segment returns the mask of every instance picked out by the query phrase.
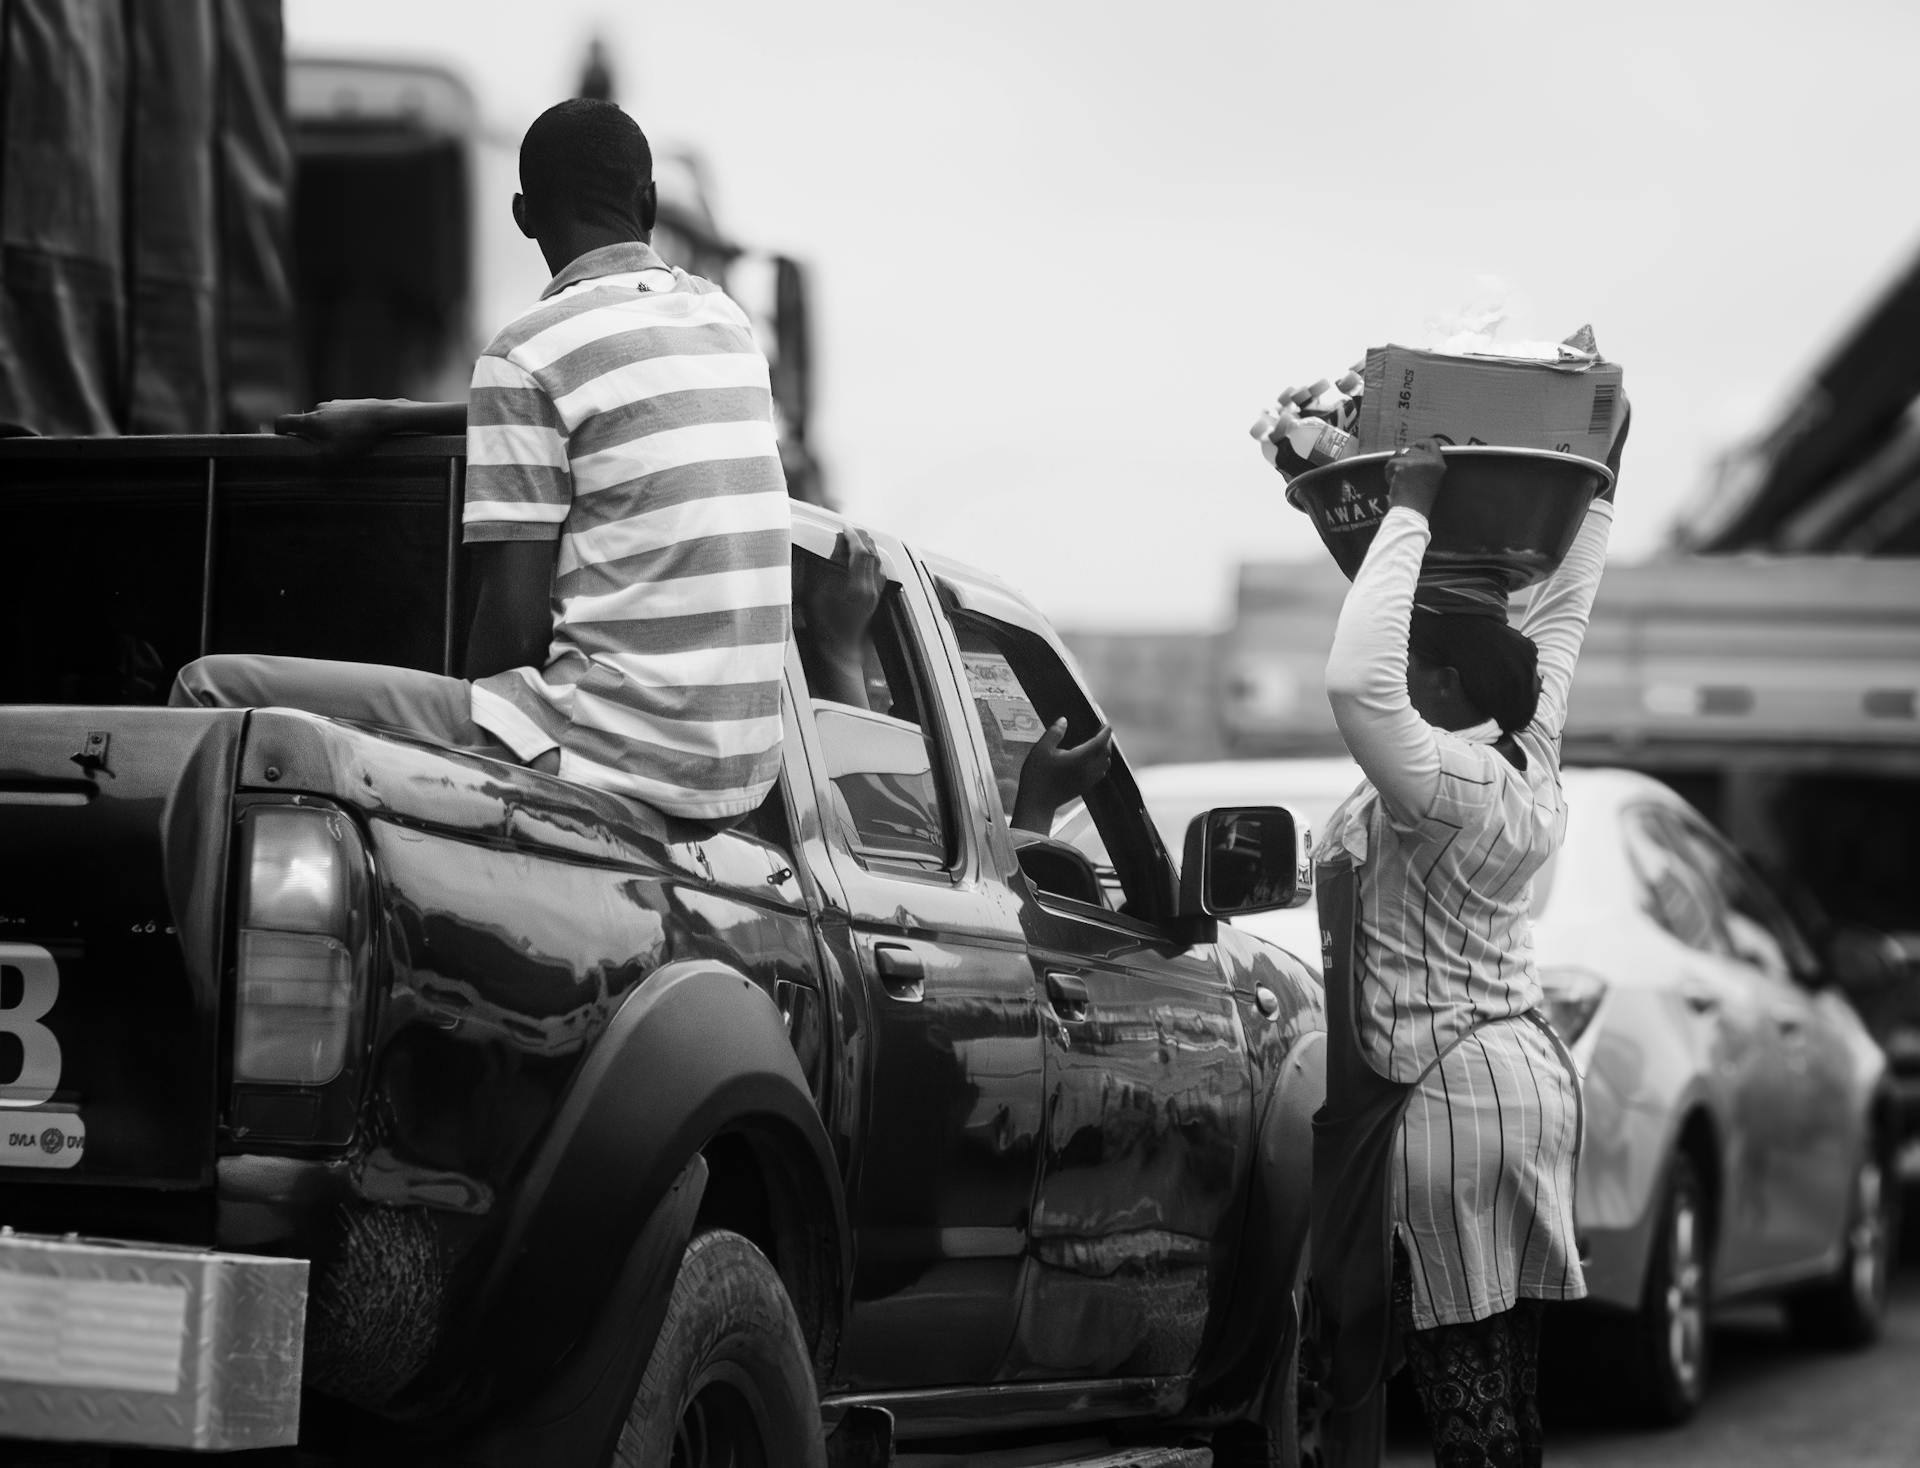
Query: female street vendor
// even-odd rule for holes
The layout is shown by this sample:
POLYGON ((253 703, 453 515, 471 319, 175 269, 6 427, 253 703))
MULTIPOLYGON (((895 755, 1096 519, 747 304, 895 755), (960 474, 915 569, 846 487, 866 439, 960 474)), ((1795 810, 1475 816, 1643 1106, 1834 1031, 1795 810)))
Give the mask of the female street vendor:
POLYGON ((1571 678, 1602 569, 1612 514, 1611 487, 1592 505, 1562 565, 1538 590, 1519 629, 1508 625, 1505 594, 1467 595, 1421 582, 1429 515, 1447 472, 1438 443, 1426 439, 1388 461, 1389 508, 1344 602, 1326 677, 1337 726, 1367 778, 1331 818, 1318 850, 1321 923, 1328 949, 1328 1103, 1316 1122, 1314 1256, 1316 1284, 1333 1324, 1327 1436, 1333 1462, 1377 1462, 1380 1386, 1401 1348, 1425 1410, 1440 1468, 1541 1463, 1537 1362, 1542 1304, 1586 1294, 1573 1231, 1573 1179, 1582 1126, 1579 1077, 1543 1015, 1530 938, 1530 881, 1565 837, 1558 755, 1571 678))

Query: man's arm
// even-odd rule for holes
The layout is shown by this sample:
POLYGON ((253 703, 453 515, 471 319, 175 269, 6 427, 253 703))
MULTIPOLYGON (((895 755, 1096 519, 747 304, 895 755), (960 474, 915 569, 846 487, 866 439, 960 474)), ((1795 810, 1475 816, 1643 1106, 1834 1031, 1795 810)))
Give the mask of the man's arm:
POLYGON ((558 541, 544 539, 482 541, 469 545, 470 562, 476 578, 475 610, 466 649, 464 676, 472 681, 517 667, 544 667, 553 633, 551 590, 558 541))
POLYGON ((1390 506, 1342 605, 1326 670, 1326 685, 1336 724, 1350 752, 1399 819, 1420 820, 1431 810, 1440 782, 1440 754, 1435 730, 1412 708, 1407 685, 1408 638, 1415 586, 1430 534, 1427 516, 1445 470, 1438 448, 1424 441, 1389 463, 1390 506))
POLYGON ((531 375, 504 357, 484 355, 477 361, 472 385, 463 533, 478 581, 464 671, 471 680, 516 667, 544 667, 553 632, 551 601, 558 543, 573 500, 567 430, 547 393, 531 375))
POLYGON ((886 574, 876 546, 867 531, 855 528, 840 533, 828 565, 815 568, 796 589, 795 636, 812 697, 864 709, 871 706, 866 680, 866 651, 872 640, 872 623, 879 610, 886 586, 886 574))
POLYGON ((280 415, 274 422, 275 433, 299 436, 345 454, 360 453, 385 437, 403 434, 453 435, 466 433, 469 406, 464 402, 423 402, 401 399, 348 399, 325 401, 309 412, 280 415))

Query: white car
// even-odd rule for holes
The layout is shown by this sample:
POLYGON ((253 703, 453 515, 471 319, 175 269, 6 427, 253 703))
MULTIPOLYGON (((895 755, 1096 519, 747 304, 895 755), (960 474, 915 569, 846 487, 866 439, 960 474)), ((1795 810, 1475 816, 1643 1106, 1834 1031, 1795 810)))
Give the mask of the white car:
MULTIPOLYGON (((1535 950, 1548 1011, 1585 1077, 1586 1128, 1575 1197, 1596 1335, 1606 1342, 1606 1364, 1624 1373, 1642 1419, 1674 1423, 1691 1414, 1704 1393, 1708 1362, 1707 1312, 1717 1302, 1763 1294, 1783 1296, 1795 1329, 1809 1340, 1847 1347, 1875 1339, 1884 1313, 1900 1190, 1890 1184, 1899 1127, 1885 1057, 1778 904, 1733 850, 1679 795, 1652 778, 1620 769, 1569 769, 1562 774, 1569 812, 1567 842, 1534 881, 1535 950)), ((1361 777, 1348 758, 1320 758, 1162 766, 1140 771, 1138 785, 1170 851, 1179 852, 1192 814, 1231 804, 1287 805, 1317 832, 1361 777)), ((1321 940, 1312 907, 1239 918, 1235 924, 1317 964, 1321 940)), ((1072 820, 1057 834, 1075 839, 1072 820)))

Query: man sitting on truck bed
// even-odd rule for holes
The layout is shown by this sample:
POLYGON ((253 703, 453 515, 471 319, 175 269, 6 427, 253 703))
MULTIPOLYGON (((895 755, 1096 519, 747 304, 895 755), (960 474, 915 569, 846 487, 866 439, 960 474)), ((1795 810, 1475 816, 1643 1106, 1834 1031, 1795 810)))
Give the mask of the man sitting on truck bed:
POLYGON ((757 807, 779 771, 781 680, 790 619, 790 509, 773 429, 769 369, 742 310, 713 284, 666 265, 648 244, 658 208, 649 146, 639 127, 614 104, 577 98, 543 112, 523 139, 514 217, 556 274, 538 303, 500 331, 476 362, 469 405, 354 400, 295 417, 293 430, 342 442, 407 431, 468 432, 465 527, 478 587, 463 680, 407 669, 249 655, 210 655, 182 669, 170 700, 177 705, 284 706, 421 733, 437 741, 507 757, 695 819, 729 821, 757 807))

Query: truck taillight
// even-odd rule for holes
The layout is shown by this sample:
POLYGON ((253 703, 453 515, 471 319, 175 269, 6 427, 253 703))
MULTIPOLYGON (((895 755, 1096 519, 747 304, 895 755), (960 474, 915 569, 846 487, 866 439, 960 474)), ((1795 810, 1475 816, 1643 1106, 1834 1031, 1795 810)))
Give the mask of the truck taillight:
POLYGON ((321 1086, 341 1073, 355 1032, 362 998, 359 977, 366 919, 366 857, 356 828, 342 813, 315 807, 261 804, 251 807, 244 816, 239 929, 237 936, 234 1077, 237 1082, 303 1086, 321 1086))

